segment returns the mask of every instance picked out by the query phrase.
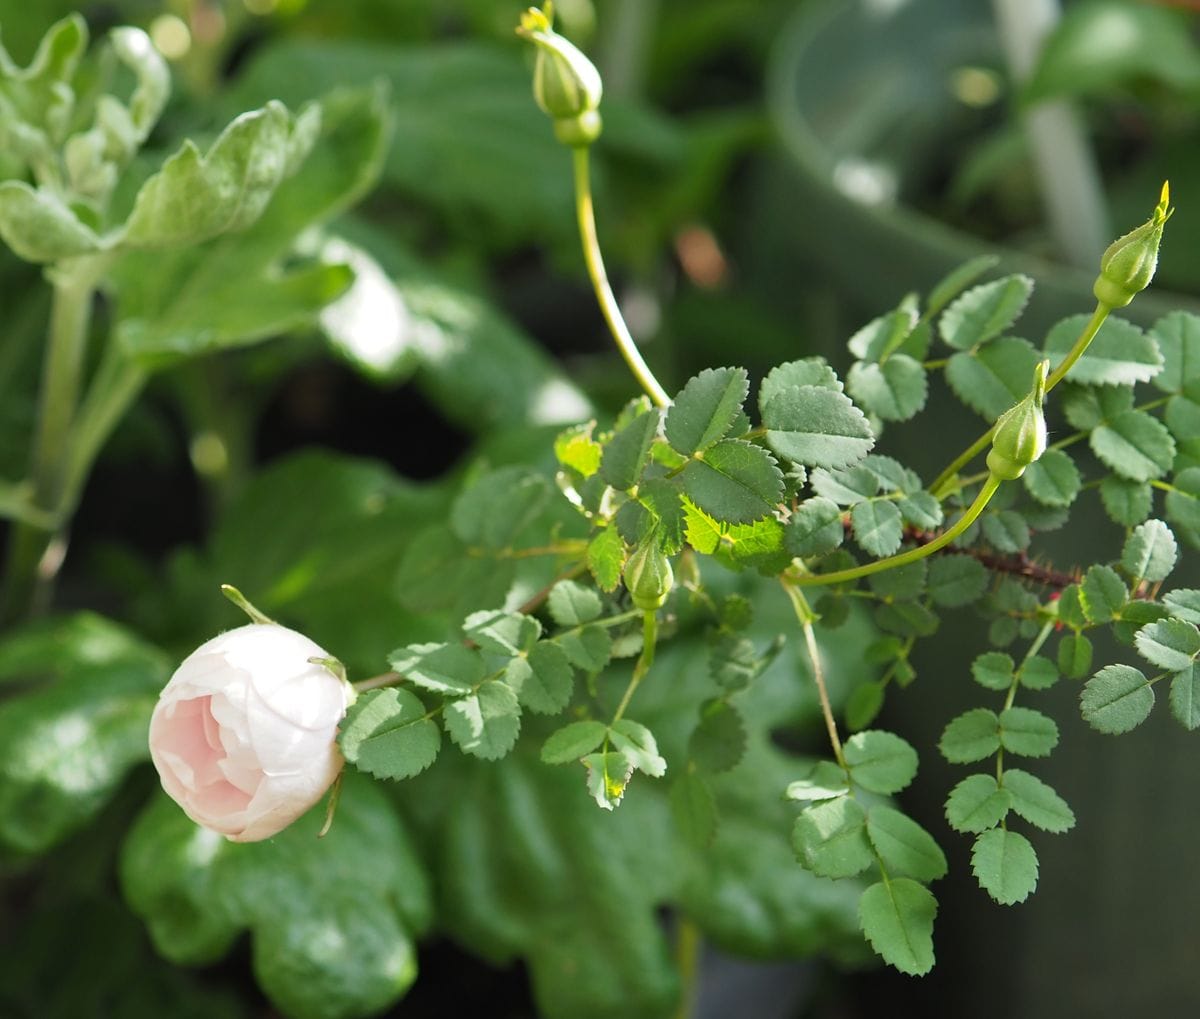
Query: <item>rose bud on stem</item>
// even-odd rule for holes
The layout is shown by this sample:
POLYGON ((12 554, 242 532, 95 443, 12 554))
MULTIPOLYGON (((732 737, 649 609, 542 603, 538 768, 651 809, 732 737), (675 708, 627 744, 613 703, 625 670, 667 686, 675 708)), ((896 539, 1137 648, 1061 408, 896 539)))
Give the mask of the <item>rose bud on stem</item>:
POLYGON ((256 622, 216 636, 186 658, 163 690, 150 722, 149 746, 164 789, 196 823, 238 842, 260 841, 278 833, 317 803, 339 775, 343 761, 335 742, 338 725, 355 696, 352 687, 330 666, 330 655, 303 634, 270 622, 256 622))

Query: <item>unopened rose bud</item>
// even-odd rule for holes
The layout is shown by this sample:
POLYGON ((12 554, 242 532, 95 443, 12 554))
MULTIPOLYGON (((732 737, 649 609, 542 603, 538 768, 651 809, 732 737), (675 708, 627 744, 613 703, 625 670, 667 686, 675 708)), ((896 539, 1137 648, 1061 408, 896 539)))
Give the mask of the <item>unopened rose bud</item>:
POLYGON ((599 136, 602 124, 598 109, 602 95, 602 79, 595 66, 577 47, 552 29, 553 5, 548 2, 544 11, 530 7, 522 16, 517 32, 537 46, 533 88, 536 103, 553 119, 556 138, 565 145, 579 147, 589 145, 599 136))
POLYGON ((1164 182, 1159 202, 1149 220, 1112 243, 1101 256, 1101 268, 1093 289, 1097 300, 1111 308, 1123 307, 1131 302, 1134 296, 1149 285, 1156 269, 1159 249, 1165 223, 1174 210, 1169 207, 1169 182, 1164 182))
POLYGON ((643 611, 654 611, 663 605, 673 586, 674 578, 670 561, 653 540, 648 540, 641 543, 630 556, 623 571, 623 579, 634 606, 643 611))
POLYGON ((309 659, 331 660, 326 651, 298 632, 273 624, 256 623, 231 630, 205 643, 184 660, 164 689, 151 718, 149 738, 151 755, 166 792, 199 824, 238 842, 260 841, 278 833, 318 802, 339 774, 343 761, 335 743, 337 727, 354 695, 351 687, 323 665, 309 659))
POLYGON ((1035 367, 1031 392, 998 419, 992 441, 992 446, 986 461, 990 473, 1000 480, 1013 480, 1021 476, 1028 465, 1039 459, 1045 450, 1047 433, 1043 410, 1046 379, 1050 362, 1042 361, 1035 367))

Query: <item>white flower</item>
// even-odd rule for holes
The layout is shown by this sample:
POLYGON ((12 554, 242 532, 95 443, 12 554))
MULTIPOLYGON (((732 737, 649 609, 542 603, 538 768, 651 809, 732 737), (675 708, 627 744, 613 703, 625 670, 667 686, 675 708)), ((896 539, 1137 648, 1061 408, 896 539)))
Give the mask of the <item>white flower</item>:
POLYGON ((343 762, 335 742, 337 727, 353 694, 349 685, 324 666, 308 661, 331 657, 303 634, 277 625, 257 623, 236 628, 207 642, 185 659, 162 692, 150 722, 149 749, 165 790, 195 822, 239 842, 259 841, 277 833, 313 806, 335 780, 343 762))

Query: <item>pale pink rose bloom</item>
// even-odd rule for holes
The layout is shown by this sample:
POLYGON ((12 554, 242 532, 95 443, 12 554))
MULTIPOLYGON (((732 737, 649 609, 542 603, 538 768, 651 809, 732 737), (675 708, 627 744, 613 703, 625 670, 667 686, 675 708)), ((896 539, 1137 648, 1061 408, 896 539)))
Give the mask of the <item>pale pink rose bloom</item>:
POLYGON ((344 762, 335 743, 337 727, 353 694, 350 686, 310 658, 328 659, 330 655, 302 634, 275 624, 251 624, 224 633, 202 645, 184 661, 163 690, 151 720, 148 745, 165 790, 195 822, 238 842, 258 841, 276 834, 314 805, 333 782, 344 762))

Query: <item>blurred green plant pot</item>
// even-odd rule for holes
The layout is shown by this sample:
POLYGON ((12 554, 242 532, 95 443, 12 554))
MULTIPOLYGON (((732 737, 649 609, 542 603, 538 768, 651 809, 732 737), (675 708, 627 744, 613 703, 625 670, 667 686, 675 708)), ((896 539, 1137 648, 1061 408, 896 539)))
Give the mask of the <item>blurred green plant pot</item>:
MULTIPOLYGON (((978 114, 964 97, 963 74, 994 74, 1004 65, 989 0, 835 0, 803 4, 774 46, 769 82, 771 114, 788 158, 773 184, 775 208, 795 210, 784 227, 842 290, 870 301, 877 312, 910 290, 923 291, 964 260, 990 253, 1000 254, 998 272, 1026 272, 1037 281, 1036 297, 1022 324, 1043 329, 1061 317, 1091 309, 1094 275, 1014 248, 1004 248, 954 228, 904 202, 905 196, 929 187, 929 167, 947 143, 948 135, 978 114)), ((1181 306, 1200 311, 1200 302, 1152 288, 1121 314, 1143 325, 1181 306)), ((1148 213, 1157 195, 1147 195, 1148 213)))

